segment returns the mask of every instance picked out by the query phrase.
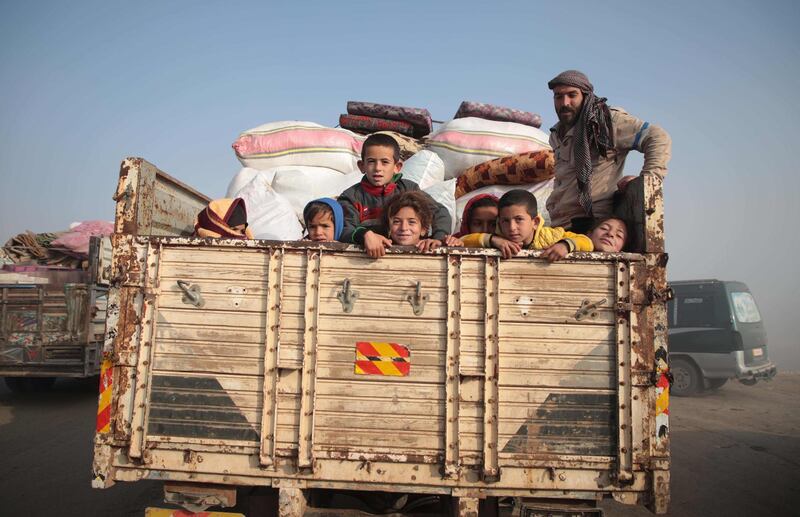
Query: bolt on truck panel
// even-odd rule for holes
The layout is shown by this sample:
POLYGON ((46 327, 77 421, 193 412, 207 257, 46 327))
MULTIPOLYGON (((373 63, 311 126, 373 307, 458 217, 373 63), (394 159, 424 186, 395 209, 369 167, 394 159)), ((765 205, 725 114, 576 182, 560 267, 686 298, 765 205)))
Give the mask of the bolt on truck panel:
POLYGON ((669 495, 668 402, 664 263, 663 236, 660 184, 647 177, 640 183, 645 204, 643 229, 655 225, 661 237, 644 239, 652 250, 641 254, 576 253, 552 265, 527 250, 511 260, 501 260, 496 250, 449 248, 426 254, 393 251, 378 261, 347 245, 201 239, 183 236, 188 216, 208 201, 141 159, 127 159, 121 170, 105 358, 111 375, 100 400, 107 400, 107 422, 98 420, 93 485, 99 487, 147 478, 169 481, 296 488, 328 488, 450 494, 457 497, 513 496, 594 500, 609 495, 629 504, 645 504, 658 513, 665 513, 669 495), (165 201, 150 217, 136 206, 160 190, 165 201))

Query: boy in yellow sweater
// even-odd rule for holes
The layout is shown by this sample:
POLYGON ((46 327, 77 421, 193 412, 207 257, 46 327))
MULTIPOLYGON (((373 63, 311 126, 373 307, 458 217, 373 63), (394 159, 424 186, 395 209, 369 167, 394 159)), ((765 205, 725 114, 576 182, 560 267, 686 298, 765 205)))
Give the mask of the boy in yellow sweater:
POLYGON ((466 247, 493 247, 499 249, 505 259, 515 255, 522 249, 544 250, 543 257, 552 262, 563 258, 572 251, 593 251, 592 241, 585 235, 569 232, 560 227, 547 227, 538 212, 537 201, 533 194, 525 190, 515 189, 508 192, 501 197, 498 203, 498 225, 499 234, 477 233, 464 236, 462 239, 466 247))

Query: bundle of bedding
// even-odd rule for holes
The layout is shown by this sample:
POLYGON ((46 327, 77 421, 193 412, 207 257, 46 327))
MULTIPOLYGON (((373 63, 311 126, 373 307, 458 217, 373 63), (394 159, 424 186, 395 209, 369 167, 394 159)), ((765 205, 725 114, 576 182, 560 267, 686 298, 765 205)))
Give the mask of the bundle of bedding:
POLYGON ((347 115, 340 116, 340 125, 345 128, 361 132, 369 133, 381 130, 389 130, 417 138, 424 137, 432 131, 432 119, 428 109, 398 106, 359 101, 348 101, 347 106, 347 115))
POLYGON ((537 128, 541 127, 542 120, 539 114, 501 106, 471 101, 463 101, 455 115, 454 119, 473 117, 502 122, 512 122, 530 126, 537 128))

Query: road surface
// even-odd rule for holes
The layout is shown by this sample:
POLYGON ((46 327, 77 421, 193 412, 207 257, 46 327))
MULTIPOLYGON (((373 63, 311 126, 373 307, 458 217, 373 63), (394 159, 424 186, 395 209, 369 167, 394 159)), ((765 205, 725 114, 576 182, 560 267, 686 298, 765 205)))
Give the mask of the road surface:
MULTIPOLYGON (((800 374, 782 373, 772 382, 749 387, 730 382, 719 390, 694 398, 672 398, 671 433, 673 459, 671 516, 800 516, 800 374)), ((85 381, 63 380, 49 393, 19 395, 10 393, 0 382, 0 515, 119 516, 143 516, 145 507, 161 505, 161 486, 155 482, 122 483, 106 490, 90 489, 92 443, 96 405, 96 387, 85 381)), ((642 508, 632 508, 609 501, 602 504, 607 517, 634 517, 651 515, 642 508)))

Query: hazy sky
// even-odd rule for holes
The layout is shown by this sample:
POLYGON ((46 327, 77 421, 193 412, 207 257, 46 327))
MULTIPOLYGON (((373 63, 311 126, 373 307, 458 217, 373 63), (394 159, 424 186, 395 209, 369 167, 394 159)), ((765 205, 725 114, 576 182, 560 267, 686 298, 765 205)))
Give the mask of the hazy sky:
MULTIPOLYGON (((122 157, 139 155, 210 196, 223 196, 229 180, 240 167, 230 146, 240 131, 271 121, 297 118, 334 126, 348 99, 427 107, 438 120, 450 119, 463 99, 494 103, 542 113, 545 129, 556 122, 546 82, 565 68, 585 70, 599 94, 635 115, 665 128, 673 138, 673 155, 665 189, 670 279, 712 278, 746 281, 757 299, 768 328, 771 354, 781 369, 800 369, 800 349, 794 330, 800 287, 795 260, 800 250, 794 228, 800 192, 795 139, 800 112, 800 4, 795 2, 681 1, 668 2, 300 2, 88 2, 1 2, 0 10, 0 243, 22 230, 56 231, 77 220, 114 218, 112 197, 122 157)), ((637 156, 626 165, 635 174, 642 160, 637 156)))

